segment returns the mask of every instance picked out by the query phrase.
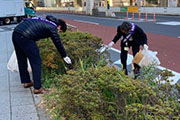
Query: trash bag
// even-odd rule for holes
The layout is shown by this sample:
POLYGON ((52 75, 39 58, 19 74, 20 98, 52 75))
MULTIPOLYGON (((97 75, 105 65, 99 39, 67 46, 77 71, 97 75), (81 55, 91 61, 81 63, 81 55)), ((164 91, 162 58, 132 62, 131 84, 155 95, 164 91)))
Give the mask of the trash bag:
POLYGON ((139 66, 143 67, 141 66, 146 66, 150 64, 159 65, 160 65, 160 62, 157 56, 157 52, 155 50, 154 52, 149 50, 143 50, 142 53, 144 56, 140 62, 139 65, 139 66))
POLYGON ((140 67, 147 66, 151 64, 158 65, 160 65, 160 62, 157 56, 157 52, 156 51, 144 50, 145 49, 141 50, 137 53, 133 59, 132 64, 132 69, 134 69, 134 63, 140 66, 140 67))
MULTIPOLYGON (((8 62, 7 66, 8 70, 12 71, 13 72, 18 72, 19 71, 17 59, 15 51, 14 50, 8 62)), ((28 59, 28 72, 31 73, 32 71, 29 61, 28 59)))

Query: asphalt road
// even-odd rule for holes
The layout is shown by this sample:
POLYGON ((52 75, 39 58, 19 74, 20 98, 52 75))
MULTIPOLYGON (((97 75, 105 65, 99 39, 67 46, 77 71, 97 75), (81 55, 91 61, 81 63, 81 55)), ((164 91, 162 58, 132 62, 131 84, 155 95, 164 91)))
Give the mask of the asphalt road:
MULTIPOLYGON (((179 22, 180 24, 180 16, 156 16, 156 23, 153 22, 151 18, 147 23, 144 19, 142 22, 139 22, 138 20, 138 16, 136 16, 135 19, 135 21, 131 21, 137 24, 139 26, 146 32, 154 33, 159 34, 167 35, 171 36, 178 37, 180 36, 180 25, 168 25, 156 24, 159 22, 171 22, 169 21, 179 22)), ((119 19, 98 17, 94 17, 78 15, 67 14, 53 13, 49 13, 41 12, 37 14, 39 15, 43 15, 52 14, 57 17, 70 20, 79 20, 91 22, 97 23, 101 25, 112 26, 112 27, 116 27, 122 23, 122 22, 126 20, 124 15, 124 19, 119 19)), ((142 18, 143 20, 143 15, 142 18)))

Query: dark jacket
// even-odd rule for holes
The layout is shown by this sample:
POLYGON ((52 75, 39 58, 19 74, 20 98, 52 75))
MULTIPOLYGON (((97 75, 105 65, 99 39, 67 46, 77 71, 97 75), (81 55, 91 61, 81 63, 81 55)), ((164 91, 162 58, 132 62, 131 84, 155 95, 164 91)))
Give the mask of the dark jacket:
MULTIPOLYGON (((136 25, 135 24, 135 28, 133 32, 132 37, 134 45, 142 45, 147 44, 147 39, 146 35, 141 28, 136 25)), ((122 41, 125 37, 126 39, 126 34, 122 33, 120 29, 120 26, 118 26, 117 30, 117 34, 116 35, 112 41, 115 43, 122 37, 123 37, 122 41)))
POLYGON ((64 57, 66 56, 66 52, 60 38, 57 28, 57 19, 55 17, 50 19, 50 20, 45 19, 40 17, 35 17, 33 18, 25 19, 23 22, 16 26, 14 30, 15 32, 19 33, 25 37, 31 40, 37 41, 41 39, 51 37, 52 40, 62 57, 64 57))

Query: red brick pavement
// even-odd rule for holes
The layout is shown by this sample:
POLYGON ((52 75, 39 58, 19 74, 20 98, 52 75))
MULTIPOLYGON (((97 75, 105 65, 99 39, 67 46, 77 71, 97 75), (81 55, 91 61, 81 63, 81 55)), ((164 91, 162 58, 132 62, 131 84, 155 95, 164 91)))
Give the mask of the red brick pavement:
MULTIPOLYGON (((148 43, 150 50, 156 51, 158 52, 158 56, 161 62, 161 66, 172 70, 180 73, 180 53, 179 55, 180 49, 180 39, 175 37, 164 35, 157 34, 151 33, 146 33, 148 38, 148 43)), ((89 32, 97 36, 101 37, 104 43, 104 44, 108 44, 113 38, 116 33, 116 29, 115 27, 100 25, 98 25, 86 23, 70 20, 64 20, 68 23, 77 26, 80 31, 85 32, 89 32)), ((113 46, 115 48, 120 50, 120 40, 118 43, 113 46)), ((131 52, 130 53, 131 55, 131 52)))

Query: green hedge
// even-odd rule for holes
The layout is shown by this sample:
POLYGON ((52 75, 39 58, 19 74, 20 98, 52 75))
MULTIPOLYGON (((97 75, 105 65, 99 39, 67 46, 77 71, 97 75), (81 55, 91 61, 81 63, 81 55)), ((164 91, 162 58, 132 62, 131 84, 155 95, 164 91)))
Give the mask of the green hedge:
MULTIPOLYGON (((72 65, 69 65, 65 63, 54 45, 50 38, 42 40, 38 42, 38 45, 40 49, 40 53, 42 60, 42 81, 44 85, 44 87, 51 87, 55 85, 56 83, 57 82, 53 79, 56 74, 65 74, 66 72, 67 71, 71 69, 76 70, 80 68, 80 60, 82 60, 84 64, 84 68, 88 68, 93 65, 97 65, 97 63, 101 63, 98 61, 101 61, 102 64, 106 64, 105 58, 97 50, 101 48, 102 46, 102 42, 101 38, 91 35, 93 34, 78 32, 73 32, 67 31, 66 33, 62 33, 60 36, 62 40, 62 42, 66 50, 67 54, 71 59, 72 61, 72 65)), ((106 54, 107 57, 108 55, 107 53, 103 53, 106 54)))
POLYGON ((135 80, 128 77, 121 72, 117 69, 113 67, 106 66, 97 68, 91 67, 90 69, 83 71, 70 71, 65 75, 61 75, 55 78, 58 82, 58 86, 49 94, 45 95, 45 100, 46 104, 50 110, 53 114, 53 120, 63 119, 65 118, 71 120, 136 120, 150 120, 155 119, 159 120, 172 119, 177 120, 179 119, 180 105, 174 95, 167 94, 167 89, 171 93, 173 89, 169 89, 170 85, 169 83, 160 86, 154 83, 154 85, 150 85, 148 80, 143 80, 139 79, 135 80))
POLYGON ((135 80, 129 77, 114 67, 109 67, 104 56, 96 50, 102 47, 102 40, 99 38, 87 33, 75 32, 67 32, 62 34, 61 35, 62 41, 65 47, 67 54, 71 58, 73 63, 72 66, 66 65, 50 39, 46 39, 39 42, 40 52, 42 59, 43 66, 42 73, 43 73, 42 77, 43 87, 50 88, 51 92, 48 94, 44 95, 44 104, 50 114, 51 119, 56 120, 126 120, 163 120, 167 119, 178 120, 180 117, 180 105, 177 100, 177 93, 174 92, 174 88, 180 90, 180 86, 178 84, 175 86, 170 84, 167 78, 173 75, 166 70, 162 71, 156 71, 154 65, 142 68, 139 77, 135 80), (166 84, 162 84, 158 81, 164 81, 166 84), (154 81, 156 78, 158 82, 154 81))

